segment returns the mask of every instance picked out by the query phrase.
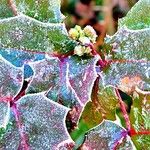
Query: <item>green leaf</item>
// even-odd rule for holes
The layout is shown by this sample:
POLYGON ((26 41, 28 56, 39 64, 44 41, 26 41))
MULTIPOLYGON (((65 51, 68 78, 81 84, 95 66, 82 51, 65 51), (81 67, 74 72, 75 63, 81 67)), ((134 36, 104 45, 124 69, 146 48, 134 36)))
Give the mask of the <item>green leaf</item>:
MULTIPOLYGON (((16 6, 16 8, 19 14, 21 13, 36 19, 42 22, 58 23, 62 22, 64 18, 62 14, 61 13, 60 8, 61 0, 44 0, 40 1, 30 0, 13 0, 13 1, 16 6)), ((6 18, 14 16, 10 6, 9 0, 1 0, 0 5, 0 18, 6 18)))
POLYGON ((122 62, 118 60, 119 61, 112 62, 109 67, 106 71, 101 72, 101 75, 103 80, 103 84, 104 86, 111 85, 120 89, 124 92, 130 94, 134 93, 135 87, 137 87, 143 90, 150 90, 149 70, 150 64, 149 62, 142 63, 137 61, 138 62, 122 61, 122 62))
POLYGON ((149 28, 150 26, 150 1, 148 0, 139 0, 129 12, 126 17, 123 17, 125 18, 119 20, 119 28, 123 27, 124 26, 128 27, 130 29, 136 30, 140 29, 149 28))
POLYGON ((89 129, 99 124, 104 120, 102 119, 114 120, 116 119, 115 115, 117 102, 117 98, 112 87, 108 87, 104 88, 101 83, 102 83, 102 80, 99 80, 99 77, 95 82, 95 84, 92 93, 91 100, 93 101, 88 102, 84 109, 84 110, 81 117, 84 122, 85 123, 86 123, 89 128, 89 129))
POLYGON ((62 22, 63 16, 60 11, 60 8, 61 0, 44 0, 40 1, 30 0, 14 0, 15 3, 17 7, 18 12, 20 12, 31 17, 43 22, 59 23, 62 22))
POLYGON ((4 18, 13 17, 13 13, 9 6, 8 1, 6 0, 1 0, 0 3, 0 18, 4 18))
POLYGON ((150 30, 149 25, 145 28, 144 26, 144 29, 140 28, 137 30, 133 30, 137 27, 138 29, 138 23, 144 22, 146 24, 150 23, 150 18, 149 20, 150 13, 148 13, 150 1, 148 0, 140 0, 129 12, 126 17, 122 19, 120 24, 121 24, 118 31, 114 35, 110 37, 108 36, 105 41, 106 43, 107 44, 112 46, 112 50, 111 55, 113 60, 111 62, 110 66, 107 71, 103 72, 102 71, 102 75, 104 73, 104 80, 105 86, 108 85, 112 85, 116 87, 121 87, 121 90, 125 92, 133 92, 133 90, 137 85, 140 89, 145 90, 150 90, 150 79, 149 81, 150 75, 149 69, 150 67, 150 30), (135 24, 134 28, 132 28, 132 24, 135 24), (134 82, 129 82, 129 81, 133 81, 134 82), (129 20, 129 25, 128 23, 129 20))
POLYGON ((123 27, 119 29, 118 32, 111 37, 107 37, 105 41, 107 44, 112 45, 113 49, 113 59, 118 60, 118 59, 128 60, 140 60, 144 62, 150 60, 150 28, 145 29, 141 30, 131 30, 125 27, 123 27))
POLYGON ((130 118, 131 123, 133 128, 134 128, 137 133, 138 134, 134 134, 136 135, 131 136, 133 141, 137 148, 138 149, 149 149, 150 147, 150 95, 139 95, 139 97, 133 99, 133 106, 131 107, 130 118))
POLYGON ((32 51, 39 52, 44 52, 53 53, 51 52, 66 53, 74 49, 74 43, 68 36, 64 24, 43 23, 24 15, 21 15, 7 19, 4 19, 0 20, 0 48, 13 49, 19 49, 32 51))

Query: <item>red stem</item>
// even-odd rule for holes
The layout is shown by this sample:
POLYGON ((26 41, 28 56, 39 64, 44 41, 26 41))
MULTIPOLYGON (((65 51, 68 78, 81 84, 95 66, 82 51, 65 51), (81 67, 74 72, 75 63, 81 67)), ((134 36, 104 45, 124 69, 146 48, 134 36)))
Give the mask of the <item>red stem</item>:
POLYGON ((18 127, 21 139, 21 142, 19 148, 20 146, 19 150, 20 149, 30 150, 29 145, 28 145, 26 136, 23 130, 22 124, 20 120, 20 115, 17 107, 15 103, 12 108, 12 109, 14 113, 17 126, 18 127))
POLYGON ((118 89, 115 88, 115 90, 117 97, 118 97, 120 106, 124 117, 126 123, 126 127, 129 132, 131 129, 130 121, 128 115, 127 110, 126 112, 126 108, 122 99, 118 90, 118 89))
POLYGON ((18 14, 16 6, 13 0, 8 0, 8 4, 12 11, 15 16, 19 15, 18 14))

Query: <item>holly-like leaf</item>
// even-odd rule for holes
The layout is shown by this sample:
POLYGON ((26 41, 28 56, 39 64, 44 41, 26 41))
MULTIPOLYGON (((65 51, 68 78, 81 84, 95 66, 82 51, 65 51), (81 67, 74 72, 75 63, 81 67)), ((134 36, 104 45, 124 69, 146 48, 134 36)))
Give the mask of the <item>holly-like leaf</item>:
POLYGON ((22 86, 23 82, 23 68, 19 68, 15 67, 9 63, 9 62, 2 58, 1 54, 0 57, 0 95, 1 97, 0 101, 8 101, 4 99, 7 98, 5 97, 11 98, 17 94, 22 86))
POLYGON ((143 29, 139 30, 132 30, 128 29, 126 26, 121 28, 111 37, 107 37, 106 39, 106 43, 111 44, 113 47, 114 56, 113 54, 115 60, 133 60, 133 62, 139 60, 143 61, 141 62, 149 61, 150 59, 150 28, 143 29))
POLYGON ((133 93, 134 92, 136 87, 137 87, 143 90, 150 90, 150 79, 149 81, 150 69, 149 71, 150 63, 148 62, 142 62, 134 61, 136 62, 120 61, 115 61, 117 62, 112 62, 108 70, 102 72, 103 85, 112 85, 112 86, 120 88, 123 91, 129 94, 133 93))
POLYGON ((12 49, 0 49, 0 53, 2 56, 4 58, 15 66, 18 67, 22 67, 23 65, 28 63, 29 62, 33 62, 41 60, 45 58, 45 53, 39 53, 26 51, 22 50, 12 49))
POLYGON ((139 149, 149 149, 150 145, 150 96, 148 95, 139 95, 139 97, 134 98, 133 102, 133 106, 132 106, 130 114, 130 118, 132 126, 135 131, 133 133, 132 139, 135 144, 138 150, 139 149), (137 133, 134 133, 135 132, 137 133))
POLYGON ((114 120, 116 119, 115 115, 116 111, 117 101, 118 101, 116 96, 112 87, 108 87, 104 88, 102 85, 102 80, 100 78, 96 78, 98 79, 96 80, 93 88, 92 95, 91 97, 92 101, 88 102, 84 109, 84 110, 81 117, 83 119, 80 121, 84 121, 84 123, 86 123, 89 128, 89 129, 93 127, 98 125, 99 124, 104 120, 102 119, 114 120))
POLYGON ((138 30, 139 29, 149 28, 150 26, 150 12, 149 14, 150 6, 150 1, 148 0, 139 0, 129 12, 126 17, 123 17, 125 18, 119 20, 119 28, 123 27, 121 26, 126 26, 130 29, 138 30))
MULTIPOLYGON (((10 107, 9 102, 0 101, 0 113, 1 111, 0 116, 0 129, 3 128, 5 129, 9 121, 10 109, 10 107)), ((1 132, 0 134, 1 135, 1 132)), ((0 137, 1 139, 1 136, 0 137)))
POLYGON ((23 97, 18 101, 16 102, 16 106, 11 107, 13 115, 11 119, 12 125, 10 129, 6 131, 0 143, 0 148, 9 150, 10 149, 14 149, 14 150, 19 148, 22 149, 36 149, 40 148, 45 149, 57 149, 61 144, 67 140, 68 142, 72 142, 68 133, 65 126, 65 118, 67 113, 69 109, 62 106, 52 101, 47 98, 42 94, 36 94, 32 95, 28 95, 23 97))
POLYGON ((65 106, 76 110, 76 111, 72 113, 71 117, 73 122, 77 122, 78 120, 83 107, 90 99, 91 92, 94 81, 97 77, 95 69, 95 65, 97 61, 97 58, 81 59, 79 57, 73 56, 69 58, 65 58, 64 60, 60 60, 57 58, 47 58, 44 60, 40 61, 36 63, 29 63, 29 64, 32 68, 34 72, 34 75, 32 79, 28 88, 27 93, 43 92, 43 91, 47 93, 47 97, 65 106), (77 86, 76 81, 78 84, 78 80, 80 85, 77 89, 77 86))
POLYGON ((5 18, 12 17, 14 15, 13 12, 12 7, 16 7, 17 13, 22 13, 38 20, 44 22, 58 23, 62 22, 63 18, 63 15, 61 14, 60 7, 61 1, 59 0, 45 0, 41 1, 27 0, 21 1, 23 0, 1 0, 0 5, 0 18, 5 18))
POLYGON ((121 149, 132 150, 133 148, 132 144, 129 137, 127 135, 126 130, 122 128, 118 125, 110 121, 105 120, 104 122, 103 122, 99 125, 87 132, 87 135, 85 136, 85 140, 83 144, 81 149, 93 150, 93 149, 97 150, 102 149, 108 150, 119 149, 117 150, 121 149))
POLYGON ((38 52, 46 52, 50 53, 55 52, 65 53, 74 49, 74 43, 68 36, 65 27, 63 23, 57 24, 47 23, 43 23, 27 16, 23 15, 18 16, 7 19, 4 19, 0 20, 0 48, 11 49, 16 49, 33 51, 38 52))
POLYGON ((60 8, 61 0, 42 0, 44 1, 27 0, 21 1, 23 0, 14 0, 15 3, 17 7, 18 12, 20 12, 29 16, 36 19, 41 21, 44 22, 58 23, 62 22, 63 16, 60 11, 60 8))
POLYGON ((68 59, 69 68, 69 72, 68 76, 70 84, 75 91, 81 102, 81 103, 85 104, 89 101, 91 100, 91 95, 93 86, 95 81, 97 77, 97 73, 95 67, 98 60, 98 57, 97 57, 86 59, 85 60, 78 57, 72 57, 68 59))
POLYGON ((51 88, 58 85, 59 83, 59 73, 60 75, 59 62, 60 62, 59 59, 55 58, 51 58, 53 59, 45 59, 41 61, 37 62, 32 62, 28 64, 31 66, 31 67, 34 73, 34 75, 32 81, 31 81, 27 91, 29 93, 36 93, 40 92, 47 91, 51 88))
POLYGON ((49 97, 53 98, 53 95, 57 95, 59 98, 59 95, 63 95, 64 99, 68 97, 66 95, 70 93, 66 90, 72 90, 72 93, 74 93, 76 98, 79 100, 79 103, 84 104, 88 101, 90 100, 91 90, 92 92, 92 87, 97 76, 95 68, 95 65, 97 61, 97 58, 81 59, 79 57, 73 56, 69 58, 67 58, 62 61, 56 58, 46 59, 40 62, 34 63, 29 63, 29 64, 33 69, 35 73, 28 89, 28 91, 35 92, 49 91, 49 97), (54 94, 52 92, 59 92, 54 94), (79 83, 79 87, 78 85, 77 83, 79 83))
POLYGON ((150 86, 149 79, 150 74, 149 70, 150 66, 149 60, 150 61, 150 36, 149 16, 150 14, 146 12, 149 10, 149 6, 150 2, 147 0, 140 0, 129 12, 126 17, 120 20, 120 26, 118 32, 117 31, 115 35, 106 38, 106 43, 110 45, 112 45, 113 48, 111 53, 113 59, 110 65, 110 68, 105 72, 104 73, 104 83, 115 86, 120 88, 121 87, 123 91, 127 92, 126 90, 130 89, 129 93, 134 90, 134 89, 137 85, 141 90, 150 90, 150 86), (143 26, 144 27, 139 27, 142 22, 143 26), (129 85, 130 81, 132 81, 133 82, 129 85), (139 12, 135 15, 135 12, 139 12))

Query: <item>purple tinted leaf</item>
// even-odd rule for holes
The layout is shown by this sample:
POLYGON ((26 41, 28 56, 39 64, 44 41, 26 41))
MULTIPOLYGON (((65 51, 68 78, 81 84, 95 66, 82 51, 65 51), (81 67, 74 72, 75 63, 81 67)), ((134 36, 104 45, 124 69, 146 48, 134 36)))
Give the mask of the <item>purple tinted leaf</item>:
POLYGON ((76 94, 79 98, 81 102, 81 103, 85 104, 89 101, 91 100, 91 95, 93 86, 95 81, 97 77, 97 75, 95 67, 98 60, 98 58, 97 57, 86 59, 82 59, 78 57, 69 57, 67 61, 69 65, 69 75, 68 73, 69 82, 72 88, 75 90, 76 94))
MULTIPOLYGON (((28 89, 28 92, 37 92, 48 91, 49 89, 48 96, 49 97, 53 99, 59 99, 59 97, 63 97, 62 99, 63 103, 67 105, 65 101, 65 99, 71 100, 76 99, 75 101, 79 101, 77 102, 83 104, 90 100, 91 93, 94 82, 97 76, 95 69, 95 65, 97 61, 97 58, 91 58, 83 60, 78 57, 72 56, 74 57, 67 58, 62 61, 59 60, 55 58, 47 59, 46 59, 40 62, 34 63, 30 63, 30 66, 33 68, 34 72, 34 76, 32 80, 28 89)), ((58 101, 60 100, 55 100, 58 101)))
POLYGON ((37 149, 41 148, 46 150, 51 149, 57 149, 59 145, 60 146, 65 142, 72 142, 72 141, 66 129, 65 124, 65 119, 67 112, 68 114, 69 109, 58 104, 52 101, 47 98, 42 94, 36 94, 32 95, 28 95, 23 97, 16 103, 16 108, 14 105, 13 108, 13 113, 15 117, 15 123, 13 120, 13 126, 8 130, 6 132, 1 142, 0 143, 0 148, 4 149, 6 147, 7 150, 26 149, 37 149), (19 139, 18 136, 18 130, 19 132, 19 139))
POLYGON ((3 59, 1 55, 0 56, 0 94, 2 101, 5 101, 5 97, 7 97, 11 98, 17 94, 22 86, 23 82, 23 68, 17 68, 10 64, 10 63, 3 59))
POLYGON ((8 103, 1 101, 0 102, 0 129, 1 127, 6 128, 7 125, 9 120, 10 110, 10 106, 8 101, 8 103))
POLYGON ((32 68, 34 72, 34 75, 29 85, 27 92, 29 93, 46 92, 48 98, 65 106, 71 108, 75 107, 76 111, 71 117, 73 122, 77 122, 80 115, 80 113, 82 109, 82 107, 78 98, 75 94, 75 93, 70 86, 67 85, 66 72, 67 67, 66 64, 62 63, 59 59, 55 58, 49 58, 42 61, 35 63, 29 63, 29 64, 32 68))
POLYGON ((85 141, 82 147, 83 149, 84 150, 84 147, 87 150, 94 150, 92 149, 98 150, 102 149, 107 150, 114 150, 120 148, 118 149, 129 150, 133 150, 133 148, 130 140, 128 136, 127 135, 127 131, 126 131, 118 125, 110 121, 105 120, 104 122, 103 122, 99 125, 88 132, 86 136, 85 141), (120 143, 122 143, 123 141, 123 147, 120 147, 120 143))
POLYGON ((29 64, 34 72, 34 75, 31 81, 28 89, 27 92, 31 93, 47 91, 51 88, 58 85, 59 83, 59 76, 60 72, 59 65, 59 60, 55 58, 51 58, 53 59, 46 59, 39 62, 31 63, 29 63, 29 64))

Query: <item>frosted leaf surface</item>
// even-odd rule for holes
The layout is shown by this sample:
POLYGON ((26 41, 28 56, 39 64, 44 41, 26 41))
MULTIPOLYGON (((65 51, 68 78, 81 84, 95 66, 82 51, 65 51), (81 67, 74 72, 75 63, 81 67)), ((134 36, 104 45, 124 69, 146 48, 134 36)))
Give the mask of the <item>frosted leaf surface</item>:
POLYGON ((60 11, 60 8, 61 0, 44 0, 40 1, 36 0, 23 0, 25 1, 19 0, 14 0, 15 3, 17 7, 18 12, 20 12, 43 22, 50 22, 57 23, 62 22, 63 16, 60 11))
POLYGON ((91 90, 92 92, 92 87, 97 76, 96 73, 95 69, 95 65, 97 61, 97 58, 90 58, 87 60, 80 59, 79 57, 73 56, 63 60, 62 63, 60 60, 53 58, 45 60, 35 63, 31 63, 31 67, 32 67, 35 73, 28 89, 28 92, 35 92, 48 91, 49 89, 48 96, 51 99, 59 99, 63 102, 61 103, 68 105, 65 101, 65 99, 76 99, 79 103, 83 104, 87 102, 90 98, 91 90))
POLYGON ((148 0, 140 0, 133 6, 135 7, 132 7, 128 14, 124 18, 119 20, 119 28, 123 27, 121 26, 126 26, 130 29, 138 30, 139 29, 149 28, 150 26, 150 1, 148 0))
POLYGON ((123 62, 117 61, 119 62, 112 62, 109 69, 105 72, 102 72, 102 75, 103 83, 105 86, 108 85, 112 85, 116 87, 118 87, 123 91, 129 93, 133 92, 135 88, 136 87, 137 87, 143 90, 150 90, 150 79, 149 81, 150 75, 150 63, 148 62, 131 62, 123 62))
POLYGON ((86 59, 85 60, 78 57, 70 57, 69 59, 68 57, 69 69, 69 80, 70 84, 75 91, 77 95, 81 101, 81 103, 85 104, 86 103, 91 100, 90 97, 91 97, 92 89, 95 79, 96 81, 97 75, 95 68, 96 64, 98 60, 98 58, 97 57, 86 59))
POLYGON ((9 126, 5 131, 4 135, 2 135, 2 138, 0 140, 0 149, 3 150, 17 150, 20 144, 21 140, 19 133, 18 127, 15 121, 15 117, 13 112, 11 111, 10 117, 11 116, 9 120, 10 125, 9 126))
POLYGON ((106 41, 107 44, 112 45, 112 51, 114 62, 111 63, 110 68, 106 71, 104 76, 107 78, 105 83, 107 83, 113 85, 119 85, 120 87, 121 79, 123 82, 121 88, 123 87, 124 91, 127 92, 129 88, 133 88, 132 90, 137 86, 143 90, 149 90, 150 88, 149 82, 150 70, 149 72, 150 66, 150 35, 150 21, 149 17, 150 15, 149 11, 150 7, 150 1, 148 0, 140 0, 140 1, 136 3, 134 7, 130 10, 126 17, 120 20, 119 25, 119 29, 117 33, 110 37, 107 37, 105 41, 106 41), (136 81, 138 77, 139 80, 136 86, 135 82, 133 87, 131 82, 129 82, 129 80, 134 82, 136 81))
POLYGON ((108 87, 104 88, 102 85, 102 80, 99 80, 97 79, 94 85, 91 97, 92 101, 88 102, 84 109, 84 110, 81 117, 84 122, 91 128, 98 125, 99 124, 103 121, 103 119, 115 120, 116 118, 115 113, 116 115, 116 111, 117 103, 118 101, 116 96, 112 87, 108 87))
POLYGON ((23 15, 18 16, 7 19, 4 19, 0 20, 0 48, 10 49, 14 49, 27 50, 37 52, 46 52, 51 53, 55 51, 56 52, 65 53, 71 50, 73 50, 74 45, 72 40, 70 40, 67 34, 67 32, 63 23, 58 24, 48 23, 43 23, 27 16, 23 15))
POLYGON ((149 61, 150 59, 150 29, 136 30, 131 30, 125 27, 123 27, 119 29, 118 32, 111 37, 106 38, 106 42, 107 44, 111 44, 113 47, 114 55, 114 59, 120 59, 137 60, 142 60, 149 61))
POLYGON ((33 93, 37 92, 36 93, 40 92, 47 91, 51 88, 58 85, 56 84, 59 84, 59 76, 60 72, 59 65, 59 60, 55 58, 51 58, 53 59, 45 59, 41 61, 33 63, 29 63, 29 64, 34 72, 34 75, 29 87, 28 90, 29 93, 33 93))
POLYGON ((25 64, 29 62, 32 62, 44 59, 45 58, 45 54, 43 53, 36 53, 27 51, 12 49, 2 49, 1 48, 0 53, 2 56, 4 58, 15 66, 17 67, 21 67, 25 64))
MULTIPOLYGON (((19 91, 23 83, 23 69, 21 68, 17 68, 10 64, 10 63, 3 59, 1 55, 0 56, 0 94, 1 98, 5 97, 6 96, 11 97, 16 95, 19 91)), ((3 100, 5 100, 4 98, 3 100)))
POLYGON ((68 141, 72 142, 70 137, 66 129, 65 124, 65 118, 67 113, 70 110, 48 99, 42 94, 35 94, 31 95, 28 95, 23 97, 18 101, 16 102, 16 106, 17 106, 16 110, 13 109, 13 113, 16 119, 18 114, 18 121, 14 122, 13 123, 12 127, 8 130, 6 132, 3 138, 0 143, 0 148, 2 148, 3 149, 6 145, 7 146, 6 150, 12 150, 14 146, 15 148, 13 149, 23 148, 27 147, 34 150, 39 148, 47 150, 52 149, 57 149, 57 146, 61 143, 67 140, 68 141), (16 122, 19 126, 16 127, 16 122), (18 132, 16 131, 19 131, 19 139, 18 136, 18 132), (8 143, 10 139, 11 143, 8 143))
POLYGON ((138 150, 139 149, 146 149, 148 150, 150 147, 150 135, 148 134, 150 130, 150 95, 138 95, 140 96, 133 99, 133 104, 131 108, 130 116, 130 120, 132 124, 132 125, 136 132, 146 133, 142 135, 139 134, 132 136, 132 139, 138 150))
POLYGON ((0 101, 0 129, 1 127, 6 128, 6 126, 9 120, 9 114, 10 116, 9 112, 10 113, 9 103, 3 102, 5 101, 0 101))
POLYGON ((101 123, 101 124, 87 132, 87 133, 84 144, 83 145, 83 149, 92 150, 94 149, 95 150, 103 149, 106 150, 118 149, 118 147, 119 145, 116 147, 115 146, 119 140, 120 141, 124 136, 125 140, 123 142, 123 147, 119 148, 120 149, 125 150, 133 150, 132 145, 128 138, 129 137, 124 135, 126 135, 126 131, 122 128, 116 124, 110 121, 105 120, 105 121, 101 123), (124 143, 125 142, 127 143, 124 143))

